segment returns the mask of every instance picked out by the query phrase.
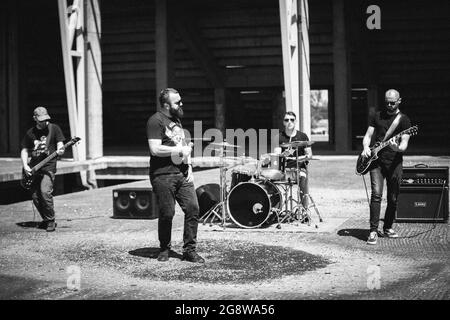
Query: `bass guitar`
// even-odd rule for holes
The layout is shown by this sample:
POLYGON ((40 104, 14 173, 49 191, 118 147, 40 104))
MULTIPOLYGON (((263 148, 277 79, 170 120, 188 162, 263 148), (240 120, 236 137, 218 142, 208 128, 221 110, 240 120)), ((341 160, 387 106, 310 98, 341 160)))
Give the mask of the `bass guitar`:
MULTIPOLYGON (((31 168, 31 173, 30 175, 26 173, 24 169, 22 171, 22 179, 20 183, 20 184, 24 189, 29 190, 31 187, 35 178, 37 170, 38 171, 39 170, 47 163, 58 155, 56 151, 55 151, 37 164, 31 168)), ((68 142, 64 145, 64 149, 66 149, 81 140, 82 139, 78 137, 74 137, 68 142)))
MULTIPOLYGON (((371 155, 365 158, 361 153, 357 159, 356 168, 356 175, 363 175, 367 173, 372 162, 378 159, 378 153, 384 148, 389 145, 389 140, 382 142, 377 142, 374 146, 370 148, 371 150, 371 155)), ((409 128, 399 133, 390 139, 399 139, 403 134, 413 135, 417 134, 418 130, 418 125, 409 128)))

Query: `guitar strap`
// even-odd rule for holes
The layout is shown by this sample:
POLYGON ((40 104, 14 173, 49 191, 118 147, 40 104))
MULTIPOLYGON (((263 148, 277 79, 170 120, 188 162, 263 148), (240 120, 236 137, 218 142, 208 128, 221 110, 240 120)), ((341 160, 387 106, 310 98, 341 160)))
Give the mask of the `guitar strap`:
POLYGON ((400 121, 402 114, 399 112, 394 120, 391 124, 389 128, 384 137, 383 142, 387 140, 387 138, 391 136, 394 131, 397 127, 400 121))
POLYGON ((46 149, 49 150, 50 140, 52 136, 53 130, 53 124, 51 123, 49 123, 48 126, 49 131, 48 134, 46 141, 46 149))

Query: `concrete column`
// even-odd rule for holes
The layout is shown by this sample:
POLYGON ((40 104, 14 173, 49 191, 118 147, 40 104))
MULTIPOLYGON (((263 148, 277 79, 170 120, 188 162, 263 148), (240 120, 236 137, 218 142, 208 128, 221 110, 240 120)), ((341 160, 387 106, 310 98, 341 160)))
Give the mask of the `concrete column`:
POLYGON ((103 156, 103 126, 102 111, 103 107, 102 102, 102 71, 101 48, 101 23, 100 0, 85 0, 85 34, 87 43, 86 61, 86 105, 87 159, 95 159, 103 156))
POLYGON ((347 45, 347 34, 345 19, 345 0, 333 0, 333 60, 334 82, 334 98, 335 104, 334 109, 335 119, 335 150, 338 152, 347 152, 351 150, 351 89, 350 73, 349 52, 347 45))
MULTIPOLYGON (((298 35, 298 18, 297 1, 279 0, 280 25, 281 29, 281 38, 283 62, 283 68, 286 110, 292 111, 299 117, 299 89, 301 85, 301 80, 299 77, 299 45, 301 45, 298 35)), ((297 121, 297 130, 299 126, 297 121)))
POLYGON ((309 33, 309 15, 308 0, 297 0, 298 15, 299 19, 298 24, 298 46, 299 56, 298 60, 299 68, 299 107, 298 122, 299 129, 310 137, 311 137, 311 121, 310 88, 310 56, 309 33))

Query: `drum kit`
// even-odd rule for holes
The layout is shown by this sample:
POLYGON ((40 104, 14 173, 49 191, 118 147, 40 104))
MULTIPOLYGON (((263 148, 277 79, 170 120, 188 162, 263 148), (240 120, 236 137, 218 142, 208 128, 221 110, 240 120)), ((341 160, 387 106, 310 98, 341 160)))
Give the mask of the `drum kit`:
POLYGON ((323 222, 316 205, 310 194, 300 188, 301 175, 306 176, 304 169, 299 168, 301 164, 314 159, 308 156, 298 156, 300 148, 311 146, 314 142, 306 141, 293 141, 279 145, 287 150, 282 153, 272 153, 260 156, 260 161, 249 157, 226 157, 227 149, 232 147, 233 151, 240 146, 223 142, 210 144, 214 147, 218 147, 220 159, 220 200, 199 219, 205 225, 209 219, 211 226, 214 220, 220 220, 221 226, 225 228, 225 223, 230 219, 238 226, 244 228, 257 228, 265 225, 277 223, 277 228, 281 229, 281 223, 290 223, 295 222, 312 224, 311 208, 315 210, 320 222, 323 222), (231 172, 231 183, 229 189, 227 185, 226 173, 229 169, 224 160, 231 158, 238 160, 242 160, 241 165, 235 165, 231 172), (295 160, 296 164, 293 168, 286 168, 286 162, 295 160), (297 191, 293 193, 295 184, 297 191))

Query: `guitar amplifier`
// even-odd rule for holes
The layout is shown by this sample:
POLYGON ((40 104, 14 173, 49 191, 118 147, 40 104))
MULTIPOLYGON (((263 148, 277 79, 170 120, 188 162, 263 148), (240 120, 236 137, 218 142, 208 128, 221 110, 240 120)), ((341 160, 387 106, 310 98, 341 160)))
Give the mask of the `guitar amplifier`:
POLYGON ((113 218, 130 219, 154 219, 158 218, 159 214, 156 197, 151 188, 122 188, 113 190, 113 218))
POLYGON ((430 167, 422 164, 411 167, 404 167, 403 172, 398 199, 398 203, 396 215, 396 221, 401 222, 448 222, 449 212, 449 188, 448 184, 449 176, 449 167, 441 166, 430 167))

